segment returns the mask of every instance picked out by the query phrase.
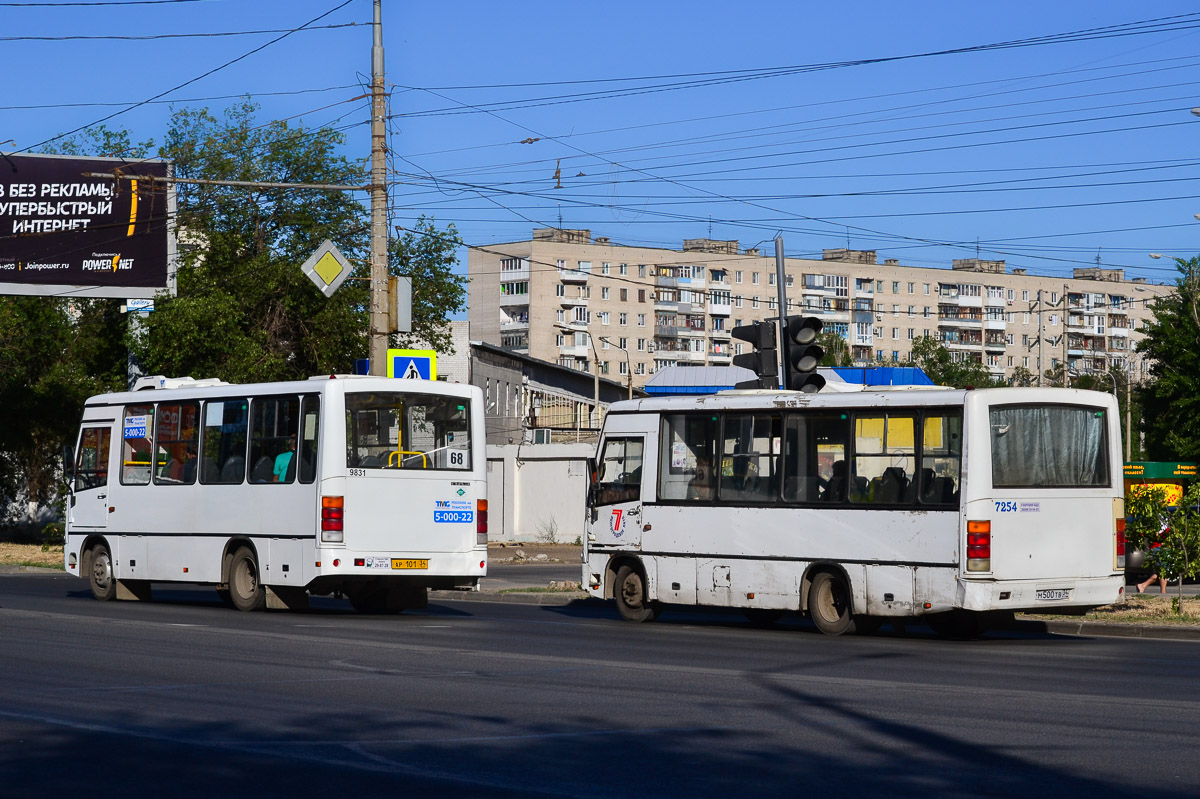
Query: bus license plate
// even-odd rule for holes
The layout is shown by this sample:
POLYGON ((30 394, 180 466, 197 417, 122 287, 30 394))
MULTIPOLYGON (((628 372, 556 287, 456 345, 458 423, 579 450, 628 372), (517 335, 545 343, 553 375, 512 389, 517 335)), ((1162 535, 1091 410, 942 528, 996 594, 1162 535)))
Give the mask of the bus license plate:
POLYGON ((405 569, 428 569, 428 559, 392 559, 392 567, 394 570, 405 569))
POLYGON ((1036 591, 1036 601, 1047 601, 1066 600, 1070 599, 1071 589, 1041 589, 1036 591))

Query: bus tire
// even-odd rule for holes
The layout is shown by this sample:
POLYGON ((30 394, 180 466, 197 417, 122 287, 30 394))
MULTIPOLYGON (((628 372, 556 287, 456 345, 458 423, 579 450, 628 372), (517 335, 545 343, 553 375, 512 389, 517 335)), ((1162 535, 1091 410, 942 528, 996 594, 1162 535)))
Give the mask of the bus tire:
POLYGON ((261 583, 259 567, 253 551, 245 546, 235 552, 231 560, 229 575, 229 588, 231 601, 236 609, 247 612, 263 610, 266 604, 265 586, 261 583))
POLYGON ((614 589, 614 595, 619 613, 624 620, 634 622, 652 621, 658 617, 662 606, 647 600, 646 582, 640 571, 628 563, 618 568, 614 589))
POLYGON ((116 581, 113 571, 113 565, 111 556, 106 544, 98 543, 88 551, 86 570, 88 574, 91 591, 95 599, 108 602, 116 597, 116 581))
POLYGON ((855 625, 850 588, 844 577, 837 573, 825 571, 815 575, 809 588, 807 602, 809 613, 816 627, 823 633, 829 635, 838 635, 855 632, 855 625))

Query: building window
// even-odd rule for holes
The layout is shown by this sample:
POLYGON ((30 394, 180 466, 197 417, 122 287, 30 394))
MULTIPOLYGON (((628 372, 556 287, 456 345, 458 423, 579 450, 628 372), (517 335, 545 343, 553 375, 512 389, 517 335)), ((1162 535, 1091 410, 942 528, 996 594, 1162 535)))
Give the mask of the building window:
POLYGON ((635 364, 635 373, 639 375, 645 374, 645 363, 641 362, 635 364))
POLYGON ((1022 301, 1028 302, 1030 298, 1030 292, 1027 290, 1022 290, 1022 301))
POLYGON ((610 275, 610 264, 607 262, 602 262, 602 266, 601 273, 604 275, 610 275))
POLYGON ((601 299, 606 300, 610 299, 610 290, 607 286, 602 288, 601 299))
POLYGON ((930 294, 930 284, 926 283, 924 284, 923 285, 923 294, 927 296, 930 294))
POLYGON ((558 334, 556 337, 556 345, 562 347, 565 343, 565 336, 562 334, 558 334))
POLYGON ((620 301, 624 302, 628 301, 628 290, 622 287, 619 291, 619 297, 620 301))
POLYGON ((759 297, 752 297, 752 310, 759 310, 759 297))
POLYGON ((735 283, 739 284, 743 282, 743 272, 739 270, 735 271, 735 283))
POLYGON ((628 317, 627 313, 619 313, 619 326, 627 326, 628 321, 628 317))
POLYGON ((768 273, 768 286, 772 286, 776 285, 776 274, 773 272, 768 273))
POLYGON ((646 275, 646 266, 643 264, 638 265, 638 277, 643 279, 646 275))
POLYGON ((606 326, 609 325, 609 312, 605 311, 599 313, 600 321, 601 324, 606 326))
POLYGON ((643 289, 638 289, 638 303, 646 303, 646 291, 643 289))
POLYGON ((1058 300, 1058 296, 1057 292, 1052 292, 1051 295, 1051 301, 1050 299, 1051 304, 1057 304, 1058 300))
POLYGON ((566 322, 565 314, 565 310, 561 309, 556 311, 556 322, 566 322))
POLYGON ((637 341, 637 351, 645 351, 646 340, 643 338, 638 338, 637 341))
POLYGON ((907 293, 911 295, 915 293, 915 285, 912 281, 907 284, 907 293))
POLYGON ((561 283, 558 283, 555 288, 557 297, 565 297, 565 285, 561 283))
POLYGON ((622 349, 628 349, 627 338, 623 337, 619 337, 618 342, 618 347, 622 349))
POLYGON ((907 329, 907 336, 908 340, 913 341, 915 337, 915 330, 911 328, 907 329))
POLYGON ((637 326, 645 326, 645 314, 637 314, 637 326))
POLYGON ((628 274, 628 269, 627 264, 623 263, 619 265, 619 275, 624 276, 628 274))
POLYGON ((759 273, 755 272, 752 275, 752 285, 759 285, 759 273))
POLYGON ((504 296, 519 296, 528 294, 528 281, 519 281, 515 282, 501 282, 501 294, 504 296))
POLYGON ((628 375, 628 366, 627 362, 623 361, 619 361, 618 366, 619 374, 624 375, 628 375))
POLYGON ((899 294, 899 281, 892 281, 892 294, 899 294))
POLYGON ((899 340, 899 328, 892 327, 892 336, 893 340, 899 340))

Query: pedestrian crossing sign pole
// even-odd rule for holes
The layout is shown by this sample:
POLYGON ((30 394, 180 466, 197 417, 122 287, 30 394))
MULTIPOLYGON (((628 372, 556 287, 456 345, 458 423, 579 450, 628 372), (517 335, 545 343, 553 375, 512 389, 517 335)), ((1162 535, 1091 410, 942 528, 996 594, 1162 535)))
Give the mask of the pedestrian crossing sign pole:
POLYGON ((387 377, 393 378, 410 379, 437 380, 437 352, 432 350, 387 349, 387 377))

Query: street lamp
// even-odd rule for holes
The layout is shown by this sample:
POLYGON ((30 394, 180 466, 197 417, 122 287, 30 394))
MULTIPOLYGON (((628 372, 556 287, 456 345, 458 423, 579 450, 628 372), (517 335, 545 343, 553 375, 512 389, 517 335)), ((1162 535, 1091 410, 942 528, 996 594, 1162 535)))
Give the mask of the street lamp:
POLYGON ((632 371, 630 363, 630 354, 628 349, 612 343, 610 339, 606 337, 600 337, 601 341, 622 351, 625 353, 625 359, 627 370, 628 399, 632 400, 632 371))
MULTIPOLYGON (((594 338, 585 324, 584 332, 588 339, 594 358, 594 399, 593 408, 597 418, 597 427, 599 426, 600 414, 599 391, 599 357, 595 347, 594 338)), ((565 325, 556 323, 553 327, 574 334, 580 331, 565 325)))

